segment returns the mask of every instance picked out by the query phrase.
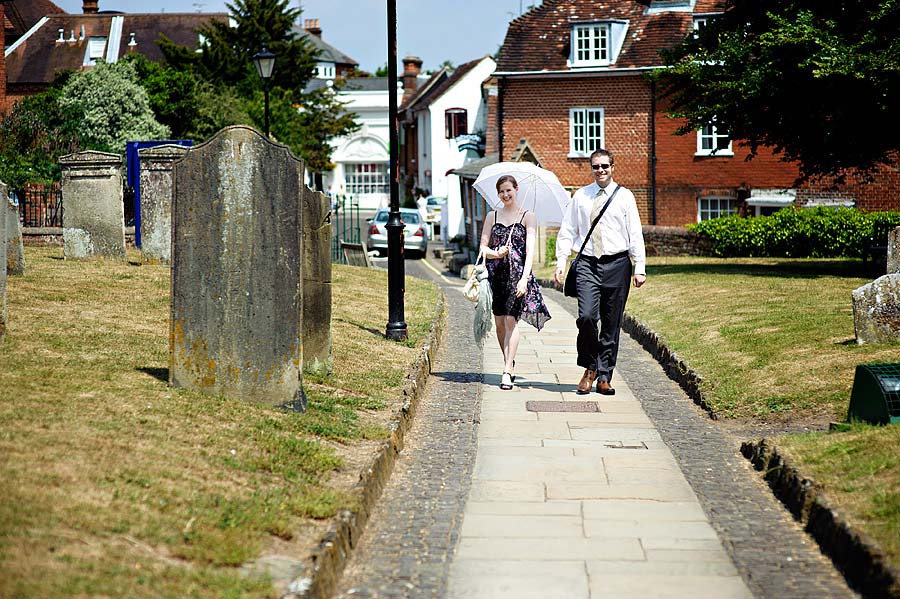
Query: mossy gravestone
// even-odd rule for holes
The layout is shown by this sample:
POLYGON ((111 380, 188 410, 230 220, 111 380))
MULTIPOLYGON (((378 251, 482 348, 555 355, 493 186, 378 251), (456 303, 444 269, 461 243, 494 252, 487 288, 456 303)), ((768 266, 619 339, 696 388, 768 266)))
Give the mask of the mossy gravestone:
POLYGON ((269 141, 249 127, 235 126, 224 129, 174 163, 172 229, 170 352, 170 383, 180 387, 276 406, 306 409, 302 383, 303 348, 302 343, 302 198, 304 165, 284 146, 269 141))
POLYGON ((184 156, 189 151, 187 147, 171 144, 166 144, 138 150, 140 165, 140 232, 142 261, 147 262, 156 262, 169 263, 171 256, 171 217, 173 186, 173 163, 184 156))
MULTIPOLYGON (((25 263, 22 230, 18 208, 8 197, 5 201, 6 219, 6 257, 5 262, 8 275, 24 275, 25 271, 25 263)), ((5 202, 1 197, 0 202, 5 202)))
POLYGON ((303 197, 303 307, 304 369, 308 372, 323 375, 332 372, 332 353, 331 322, 332 300, 332 272, 331 251, 332 237, 330 199, 324 194, 304 186, 303 197))
POLYGON ((852 291, 852 302, 854 318, 854 326, 857 343, 888 343, 900 340, 900 226, 889 233, 888 239, 887 260, 887 274, 852 291))
POLYGON ((122 168, 122 159, 121 155, 91 151, 85 151, 61 157, 59 160, 62 170, 63 224, 64 258, 69 259, 100 257, 125 260, 125 243, 122 168))

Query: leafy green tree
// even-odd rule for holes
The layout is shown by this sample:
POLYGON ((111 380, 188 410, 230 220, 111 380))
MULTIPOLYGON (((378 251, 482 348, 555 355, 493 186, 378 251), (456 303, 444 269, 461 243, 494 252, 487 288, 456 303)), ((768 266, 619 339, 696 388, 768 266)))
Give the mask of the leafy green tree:
POLYGON ((157 120, 169 128, 172 138, 185 138, 200 117, 201 85, 191 71, 174 69, 170 66, 150 60, 140 53, 129 53, 121 60, 134 66, 137 80, 147 92, 151 108, 157 120))
POLYGON ((900 32, 900 3, 896 0, 785 0, 781 1, 731 0, 727 10, 663 56, 671 67, 657 74, 661 91, 669 98, 673 115, 688 119, 680 133, 690 133, 711 122, 737 140, 746 141, 753 156, 763 146, 771 147, 786 160, 798 161, 802 176, 828 175, 842 181, 850 168, 868 174, 883 164, 896 163, 900 139, 900 32))
POLYGON ((306 92, 305 88, 314 75, 317 64, 316 49, 294 27, 301 14, 300 9, 292 8, 290 0, 235 0, 229 7, 234 26, 214 21, 200 30, 205 40, 198 54, 164 39, 159 43, 168 63, 175 69, 192 71, 199 80, 209 83, 215 91, 225 94, 231 93, 239 100, 231 105, 235 112, 248 115, 260 129, 264 121, 262 84, 252 62, 252 57, 264 45, 277 56, 270 86, 270 131, 275 138, 291 147, 292 151, 306 161, 308 167, 316 172, 331 169, 329 139, 353 132, 358 126, 332 92, 322 89, 306 92))
POLYGON ((77 119, 59 105, 58 99, 63 85, 72 72, 64 72, 57 76, 55 83, 46 91, 36 95, 24 98, 15 104, 10 112, 0 123, 0 179, 14 189, 22 188, 25 183, 58 181, 60 177, 59 157, 82 149, 82 142, 77 119))
POLYGON ((138 83, 135 66, 129 62, 107 63, 98 61, 94 68, 74 74, 63 88, 58 100, 60 107, 78 120, 82 139, 90 149, 123 153, 127 141, 133 140, 169 138, 169 128, 159 123, 154 117, 147 91, 138 83))

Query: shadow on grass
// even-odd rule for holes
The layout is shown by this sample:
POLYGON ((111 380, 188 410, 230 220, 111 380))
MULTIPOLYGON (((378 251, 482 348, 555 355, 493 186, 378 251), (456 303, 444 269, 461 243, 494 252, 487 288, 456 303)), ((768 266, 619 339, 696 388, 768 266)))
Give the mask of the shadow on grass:
POLYGON ((384 339, 385 335, 383 331, 369 327, 364 326, 356 322, 351 321, 346 319, 339 318, 335 318, 334 320, 346 323, 373 334, 384 339))
POLYGON ((744 262, 733 262, 728 259, 700 258, 688 263, 658 264, 649 264, 647 268, 649 275, 710 274, 794 278, 841 277, 854 278, 860 277, 875 278, 884 274, 877 269, 863 264, 861 260, 774 259, 760 258, 758 263, 748 260, 744 262))
POLYGON ((138 367, 137 370, 144 373, 149 375, 167 384, 169 380, 169 368, 145 367, 138 367))

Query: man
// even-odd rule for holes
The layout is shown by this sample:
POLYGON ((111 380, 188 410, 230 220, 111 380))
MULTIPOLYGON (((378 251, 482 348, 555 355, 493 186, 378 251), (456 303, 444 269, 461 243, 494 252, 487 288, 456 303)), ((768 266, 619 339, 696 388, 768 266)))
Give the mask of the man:
POLYGON ((613 182, 614 157, 610 151, 600 148, 591 154, 590 164, 595 182, 576 191, 566 212, 557 238, 556 252, 558 264, 553 279, 561 285, 567 261, 572 251, 580 248, 594 220, 611 196, 612 201, 593 231, 580 258, 568 276, 575 276, 578 306, 577 364, 585 369, 576 393, 589 394, 596 380, 598 393, 614 396, 615 391, 610 383, 616 362, 621 324, 632 277, 632 260, 634 266, 633 285, 640 288, 645 282, 645 251, 640 220, 633 192, 613 182))

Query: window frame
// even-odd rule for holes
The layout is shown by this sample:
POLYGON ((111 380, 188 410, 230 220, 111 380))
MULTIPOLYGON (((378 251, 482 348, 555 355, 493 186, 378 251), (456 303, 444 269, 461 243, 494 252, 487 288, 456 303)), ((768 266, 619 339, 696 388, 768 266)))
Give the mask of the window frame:
POLYGON ((571 67, 606 66, 611 63, 612 46, 611 41, 612 35, 611 24, 607 22, 594 22, 572 24, 571 41, 571 67), (580 45, 583 39, 587 41, 587 47, 581 49, 580 45), (588 58, 580 58, 580 53, 588 53, 588 58), (582 38, 580 34, 585 31, 589 33, 586 37, 582 38), (599 58, 595 58, 590 55, 600 53, 599 58))
POLYGON ((605 147, 605 107, 592 107, 580 106, 569 108, 569 158, 575 158, 588 157, 596 149, 605 147), (588 131, 591 126, 599 126, 599 136, 596 140, 596 145, 591 146, 591 138, 588 131), (588 123, 588 117, 590 113, 599 114, 599 123, 588 123), (576 136, 576 132, 579 127, 584 129, 580 139, 576 136), (581 123, 576 122, 579 115, 583 118, 581 123), (580 141, 583 147, 579 150, 578 145, 580 141))
POLYGON ((738 198, 719 195, 712 195, 710 196, 699 196, 697 199, 697 222, 738 214, 738 198), (705 202, 709 203, 715 201, 716 203, 715 211, 708 205, 704 210, 703 203, 705 202), (729 204, 729 208, 724 210, 722 208, 723 203, 729 204), (703 218, 705 213, 707 218, 703 218), (715 212, 715 216, 711 215, 715 212))
POLYGON ((390 177, 388 171, 388 163, 378 162, 347 162, 344 167, 345 192, 352 195, 379 194, 390 194, 390 177), (371 170, 364 169, 369 166, 371 170), (361 171, 357 169, 363 167, 361 171))
POLYGON ((718 132, 715 124, 711 122, 697 131, 697 144, 695 156, 733 156, 732 141, 730 135, 724 134, 718 132), (727 147, 718 148, 719 140, 728 139, 727 147), (712 149, 704 148, 704 140, 711 140, 712 149), (706 132, 708 128, 710 132, 706 132))
POLYGON ((445 110, 444 114, 445 118, 445 139, 454 139, 460 135, 468 134, 467 109, 460 107, 453 107, 445 110))

